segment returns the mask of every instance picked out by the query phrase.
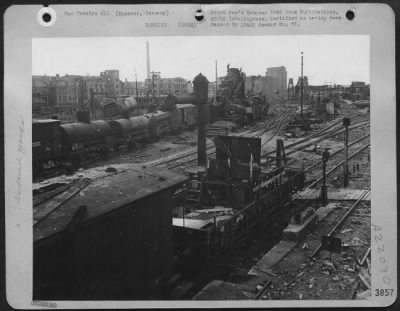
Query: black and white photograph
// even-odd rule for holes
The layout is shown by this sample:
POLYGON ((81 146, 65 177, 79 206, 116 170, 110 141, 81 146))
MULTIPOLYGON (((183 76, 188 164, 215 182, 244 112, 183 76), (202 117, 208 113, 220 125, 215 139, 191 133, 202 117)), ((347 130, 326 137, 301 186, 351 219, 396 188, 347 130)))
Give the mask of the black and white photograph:
POLYGON ((347 299, 368 297, 370 284, 370 125, 369 41, 367 36, 330 36, 220 37, 206 37, 33 39, 32 113, 34 252, 34 297, 40 300, 125 299, 192 299, 215 300, 254 299, 347 299), (355 286, 357 277, 364 281, 355 286))
MULTIPOLYGON (((385 125, 372 113, 378 95, 374 83, 385 75, 376 75, 375 38, 367 33, 326 32, 322 33, 250 33, 247 27, 276 27, 296 26, 297 16, 324 22, 340 23, 337 11, 259 9, 245 11, 241 5, 221 6, 196 11, 196 22, 178 22, 178 27, 196 28, 196 35, 154 32, 150 35, 101 35, 87 36, 85 26, 81 35, 56 35, 58 20, 52 19, 54 34, 32 37, 30 43, 30 75, 24 75, 31 85, 28 117, 16 124, 17 136, 15 203, 31 201, 31 209, 20 222, 27 232, 28 262, 30 307, 57 307, 69 302, 166 302, 208 303, 219 302, 255 303, 257 307, 282 302, 327 301, 346 305, 346 301, 366 304, 379 296, 397 296, 397 286, 383 265, 392 266, 376 243, 389 238, 397 226, 385 227, 375 218, 376 208, 372 200, 380 196, 377 176, 376 147, 382 144, 385 125), (208 23, 217 31, 200 33, 201 23, 208 23), (242 34, 225 33, 220 29, 239 26, 242 34), (387 287, 375 287, 377 277, 387 287), (379 262, 380 273, 373 274, 379 262), (205 15, 205 22, 197 18, 205 15)), ((145 27, 164 27, 161 21, 173 21, 173 10, 142 6, 143 10, 115 10, 117 18, 147 15, 150 21, 145 27)), ((72 7, 57 15, 62 20, 70 16, 98 19, 114 12, 72 7)), ((390 222, 393 205, 378 213, 390 222)))

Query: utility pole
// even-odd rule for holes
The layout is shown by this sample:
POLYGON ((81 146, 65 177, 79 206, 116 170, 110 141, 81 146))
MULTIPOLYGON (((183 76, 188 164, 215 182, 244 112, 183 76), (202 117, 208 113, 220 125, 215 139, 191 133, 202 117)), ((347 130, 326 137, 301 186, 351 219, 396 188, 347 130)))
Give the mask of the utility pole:
POLYGON ((217 65, 217 59, 215 62, 215 70, 216 76, 216 80, 215 84, 216 82, 215 93, 215 101, 216 103, 218 88, 218 80, 217 65))
POLYGON ((138 88, 137 73, 135 68, 135 74, 136 86, 135 84, 136 88, 135 86, 136 90, 136 99, 138 102, 138 88))
POLYGON ((94 91, 91 87, 90 92, 90 112, 92 116, 93 120, 94 119, 96 118, 95 114, 94 103, 94 91))
POLYGON ((303 50, 301 53, 301 86, 300 84, 301 90, 301 116, 304 121, 303 112, 303 50))
POLYGON ((152 99, 154 103, 154 95, 155 97, 154 90, 154 72, 152 72, 151 78, 151 80, 152 78, 151 83, 152 99))
POLYGON ((328 198, 327 195, 326 176, 326 163, 328 160, 330 155, 327 147, 325 150, 322 154, 323 176, 321 190, 321 201, 323 205, 326 205, 327 203, 328 198))
POLYGON ((151 74, 151 80, 152 78, 151 84, 152 88, 151 86, 152 92, 152 105, 155 106, 156 106, 155 98, 155 94, 154 90, 155 86, 154 83, 154 79, 155 75, 159 75, 160 73, 161 72, 156 72, 152 71, 151 74))
POLYGON ((350 124, 350 118, 345 118, 347 117, 343 118, 343 124, 345 127, 344 143, 345 153, 344 175, 344 187, 347 187, 348 185, 348 127, 350 124))

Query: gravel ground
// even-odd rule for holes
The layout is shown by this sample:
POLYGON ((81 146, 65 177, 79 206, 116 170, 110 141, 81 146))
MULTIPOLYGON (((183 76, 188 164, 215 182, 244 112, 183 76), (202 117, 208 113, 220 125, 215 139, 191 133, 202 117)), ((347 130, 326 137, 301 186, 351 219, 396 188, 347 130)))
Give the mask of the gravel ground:
MULTIPOLYGON (((362 201, 353 212, 336 231, 334 236, 340 238, 344 244, 341 252, 331 254, 323 249, 311 260, 310 255, 320 243, 323 235, 327 234, 336 223, 356 201, 329 201, 337 206, 289 253, 277 264, 272 268, 270 276, 252 277, 247 274, 251 267, 267 253, 281 238, 281 233, 288 223, 293 208, 303 209, 308 206, 318 208, 321 202, 308 200, 295 200, 286 211, 282 211, 281 218, 266 230, 261 228, 244 242, 231 251, 221 260, 225 265, 221 265, 219 279, 233 283, 244 292, 250 299, 254 299, 256 295, 269 280, 271 282, 260 299, 274 299, 291 300, 314 299, 329 300, 336 299, 351 299, 352 292, 361 293, 365 291, 366 287, 360 280, 358 276, 361 270, 366 271, 366 263, 362 268, 358 263, 363 257, 370 246, 371 233, 370 226, 370 201, 362 201)), ((369 148, 355 158, 349 161, 350 179, 348 189, 366 189, 370 187, 370 173, 369 148)), ((303 165, 307 167, 322 158, 320 152, 309 152, 301 151, 290 155, 294 165, 303 165)), ((331 153, 343 147, 343 135, 339 135, 328 140, 319 143, 319 151, 329 146, 331 153)), ((340 167, 327 181, 328 188, 343 188, 343 171, 340 167)), ((369 133, 369 126, 351 131, 349 135, 349 142, 369 133)), ((311 172, 306 178, 310 181, 322 172, 317 166, 315 172, 311 172)), ((365 139, 350 149, 349 155, 370 140, 365 139)), ((343 152, 337 155, 337 159, 332 158, 331 162, 340 162, 343 158, 343 152)), ((274 139, 266 149, 274 149, 274 139)), ((286 144, 292 143, 294 139, 284 139, 286 144)))
MULTIPOLYGON (((261 299, 321 299, 325 300, 332 299, 349 299, 349 294, 356 280, 359 269, 357 262, 361 260, 370 245, 370 205, 366 200, 354 211, 354 215, 347 218, 334 236, 340 238, 345 245, 341 253, 333 253, 332 258, 329 252, 322 250, 311 260, 309 258, 312 252, 319 244, 323 235, 327 234, 337 221, 354 202, 342 201, 338 207, 322 221, 318 225, 302 242, 279 263, 273 267, 272 272, 278 275, 261 299)), ((363 287, 359 286, 357 291, 364 291, 363 287)))

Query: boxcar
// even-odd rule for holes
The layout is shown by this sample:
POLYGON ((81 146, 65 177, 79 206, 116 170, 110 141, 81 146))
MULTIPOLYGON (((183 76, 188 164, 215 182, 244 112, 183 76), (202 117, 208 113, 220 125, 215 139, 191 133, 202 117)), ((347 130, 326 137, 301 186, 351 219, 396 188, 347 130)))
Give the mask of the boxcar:
POLYGON ((190 129, 195 127, 197 123, 197 108, 195 105, 191 104, 177 104, 177 109, 180 113, 180 117, 182 121, 183 127, 185 129, 190 129))
POLYGON ((53 162, 62 157, 62 143, 60 129, 60 120, 47 119, 45 120, 32 120, 32 152, 33 166, 34 172, 42 169, 43 165, 53 165, 48 162, 53 162))
POLYGON ((171 125, 171 116, 170 112, 156 111, 158 112, 153 113, 149 113, 145 115, 149 120, 148 127, 149 125, 149 138, 152 140, 156 140, 165 135, 171 131, 170 127, 171 125))
MULTIPOLYGON (((188 178, 167 170, 151 167, 145 169, 131 165, 129 170, 111 174, 106 173, 93 179, 82 179, 70 188, 71 193, 78 190, 79 194, 64 202, 58 207, 44 213, 41 205, 34 208, 33 253, 33 299, 48 300, 108 300, 161 299, 172 272, 173 254, 171 199, 176 191, 188 178)), ((55 204, 59 198, 54 197, 55 204)))
POLYGON ((168 112, 170 116, 169 119, 169 132, 175 134, 183 130, 184 126, 181 116, 180 111, 176 109, 173 110, 168 112))

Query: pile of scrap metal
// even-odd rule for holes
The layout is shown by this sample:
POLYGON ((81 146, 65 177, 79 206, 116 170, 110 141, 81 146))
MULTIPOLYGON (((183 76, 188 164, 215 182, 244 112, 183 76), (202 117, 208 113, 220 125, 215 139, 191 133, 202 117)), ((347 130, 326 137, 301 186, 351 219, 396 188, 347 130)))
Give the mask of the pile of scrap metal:
POLYGON ((262 115, 268 113, 268 106, 266 97, 261 95, 247 96, 245 94, 245 84, 246 76, 242 71, 236 68, 229 68, 228 66, 227 75, 218 88, 215 97, 211 99, 210 114, 213 118, 211 121, 222 120, 220 119, 239 122, 240 124, 244 125, 260 119, 262 115))

